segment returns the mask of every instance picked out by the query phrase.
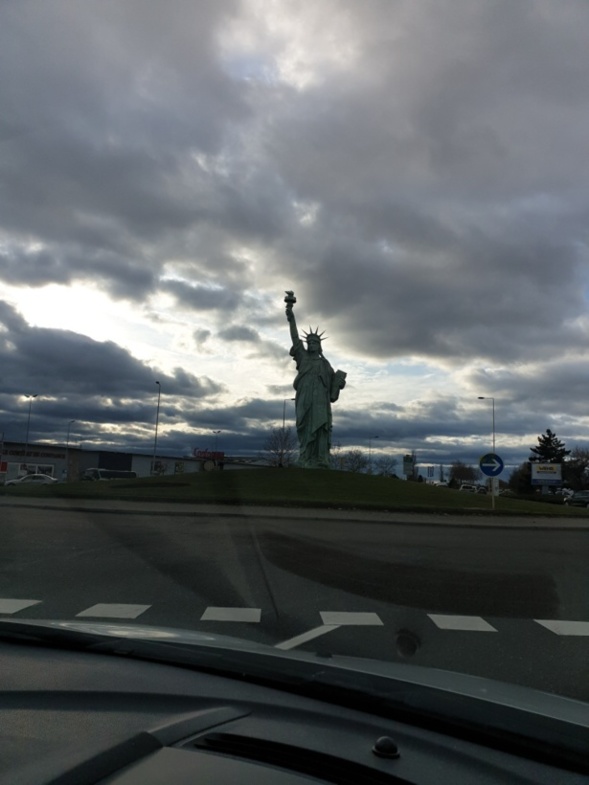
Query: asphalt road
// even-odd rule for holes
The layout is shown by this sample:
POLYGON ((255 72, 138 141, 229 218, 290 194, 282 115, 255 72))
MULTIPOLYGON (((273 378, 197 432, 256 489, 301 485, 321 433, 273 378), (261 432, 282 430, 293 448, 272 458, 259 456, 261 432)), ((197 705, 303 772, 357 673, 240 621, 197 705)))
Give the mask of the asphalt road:
POLYGON ((515 682, 589 701, 589 528, 566 528, 567 523, 502 521, 499 526, 481 519, 432 519, 404 516, 246 510, 183 512, 173 505, 171 513, 119 504, 107 511, 13 506, 6 496, 0 505, 0 618, 92 619, 196 629, 259 641, 284 649, 299 648, 409 662, 515 682))

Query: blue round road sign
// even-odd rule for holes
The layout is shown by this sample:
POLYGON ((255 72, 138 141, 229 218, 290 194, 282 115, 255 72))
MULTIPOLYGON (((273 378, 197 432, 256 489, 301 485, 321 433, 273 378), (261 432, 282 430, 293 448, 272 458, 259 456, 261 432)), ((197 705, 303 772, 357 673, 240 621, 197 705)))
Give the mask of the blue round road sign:
POLYGON ((488 453, 481 457, 479 464, 481 470, 486 476, 493 477, 498 476, 504 470, 504 462, 496 453, 488 453))

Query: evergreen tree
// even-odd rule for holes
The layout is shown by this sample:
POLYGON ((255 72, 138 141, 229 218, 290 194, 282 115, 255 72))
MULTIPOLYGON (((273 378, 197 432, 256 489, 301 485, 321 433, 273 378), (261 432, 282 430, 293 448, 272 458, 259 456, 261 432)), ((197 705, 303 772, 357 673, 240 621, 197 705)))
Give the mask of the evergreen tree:
POLYGON ((571 457, 565 463, 563 467, 563 484, 575 490, 583 490, 589 486, 589 449, 580 447, 576 447, 572 450, 571 457))
POLYGON ((562 463, 565 457, 570 454, 570 450, 566 450, 565 445, 550 429, 547 429, 545 434, 538 436, 538 445, 534 447, 530 448, 532 454, 529 459, 531 462, 552 463, 562 463))

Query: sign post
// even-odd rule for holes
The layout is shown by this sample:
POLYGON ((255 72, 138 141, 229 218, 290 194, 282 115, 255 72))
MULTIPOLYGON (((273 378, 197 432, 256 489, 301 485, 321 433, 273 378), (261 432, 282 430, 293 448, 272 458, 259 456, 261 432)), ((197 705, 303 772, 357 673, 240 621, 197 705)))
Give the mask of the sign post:
POLYGON ((499 456, 493 452, 484 455, 480 458, 479 465, 481 471, 487 476, 491 478, 491 483, 492 509, 495 510, 495 489, 494 485, 496 477, 500 475, 504 468, 504 462, 499 456))

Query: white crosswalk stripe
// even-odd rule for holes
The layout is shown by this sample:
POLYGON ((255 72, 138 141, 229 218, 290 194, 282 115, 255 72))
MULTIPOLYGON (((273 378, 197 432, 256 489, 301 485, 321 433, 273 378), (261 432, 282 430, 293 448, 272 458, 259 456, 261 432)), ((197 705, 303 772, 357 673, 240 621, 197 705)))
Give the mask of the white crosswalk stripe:
POLYGON ((255 608, 216 607, 210 605, 201 616, 201 621, 217 621, 236 622, 257 623, 261 621, 261 609, 255 608))
POLYGON ((75 615, 79 617, 108 618, 129 619, 135 619, 149 609, 152 605, 125 604, 108 603, 104 603, 94 605, 75 615))
POLYGON ((27 608, 41 603, 41 600, 17 599, 0 599, 0 614, 4 614, 11 615, 27 608))
POLYGON ((359 626, 383 626, 383 623, 378 614, 371 612, 337 612, 321 611, 320 615, 324 625, 335 625, 342 626, 346 625, 359 626))
POLYGON ((464 631, 489 632, 497 632, 497 629, 491 625, 481 617, 475 616, 454 615, 428 614, 428 616, 438 628, 443 630, 464 631))
POLYGON ((377 613, 369 612, 347 612, 321 611, 320 614, 323 622, 322 626, 314 628, 292 638, 275 645, 275 648, 282 650, 290 650, 310 641, 327 633, 338 629, 343 626, 385 626, 377 613))
MULTIPOLYGON (((281 649, 291 649, 341 627, 366 626, 386 626, 379 615, 373 612, 318 611, 322 624, 302 632, 296 636, 276 645, 281 649)), ((479 616, 431 613, 426 615, 438 629, 447 632, 499 632, 501 627, 501 619, 493 618, 493 624, 479 616)), ((157 610, 157 604, 103 603, 97 603, 77 613, 76 618, 135 619, 151 609, 157 610)), ((261 623, 263 611, 259 608, 208 606, 200 617, 200 621, 227 623, 261 623)), ((558 636, 579 637, 589 637, 589 621, 581 620, 541 619, 521 619, 540 626, 558 636)), ((40 605, 47 605, 47 601, 35 599, 13 598, 0 598, 0 616, 13 616, 40 605)), ((50 612, 49 617, 55 616, 50 612)))
POLYGON ((554 633, 561 636, 589 636, 589 622, 581 621, 551 620, 533 620, 537 623, 554 633))

